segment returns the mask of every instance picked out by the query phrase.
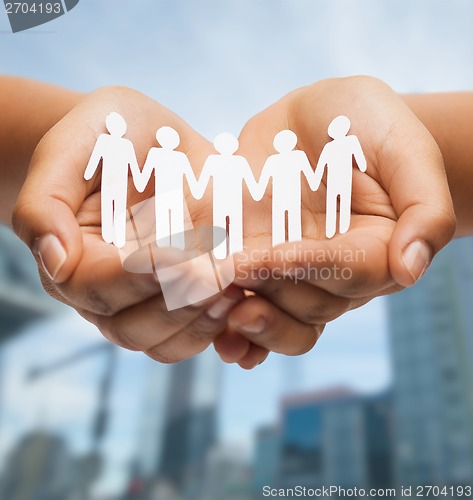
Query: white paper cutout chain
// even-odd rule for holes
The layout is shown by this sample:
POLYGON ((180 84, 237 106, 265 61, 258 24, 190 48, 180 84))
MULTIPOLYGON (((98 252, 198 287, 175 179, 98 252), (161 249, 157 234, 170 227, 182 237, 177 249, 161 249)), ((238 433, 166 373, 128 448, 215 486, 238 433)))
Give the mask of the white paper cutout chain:
POLYGON ((348 135, 352 123, 346 116, 338 116, 329 125, 328 134, 332 139, 323 149, 314 172, 306 153, 296 149, 297 135, 289 130, 283 130, 275 136, 273 144, 277 152, 266 160, 259 181, 255 179, 249 163, 243 156, 235 155, 239 145, 237 138, 229 133, 218 134, 213 143, 218 154, 208 156, 197 180, 186 154, 176 150, 180 142, 179 132, 168 126, 161 127, 155 135, 160 147, 151 147, 142 171, 140 171, 132 142, 124 137, 127 127, 125 120, 119 113, 111 112, 105 122, 108 133, 99 136, 84 174, 86 180, 91 180, 102 160, 101 206, 102 220, 102 238, 122 249, 126 240, 126 207, 129 168, 136 188, 140 192, 144 191, 153 172, 155 177, 155 195, 156 239, 159 245, 184 249, 184 203, 183 180, 185 176, 194 199, 201 199, 212 177, 213 181, 213 225, 220 236, 223 227, 227 232, 227 242, 215 237, 214 254, 218 260, 243 250, 243 211, 242 185, 244 180, 253 199, 257 202, 263 198, 270 179, 272 179, 272 246, 286 242, 286 212, 288 241, 294 242, 302 240, 301 221, 301 172, 305 176, 312 192, 319 188, 326 166, 327 170, 326 236, 331 239, 336 233, 337 201, 340 200, 339 233, 345 233, 350 227, 352 184, 352 159, 354 158, 360 170, 366 173, 367 163, 358 139, 355 135, 348 135))

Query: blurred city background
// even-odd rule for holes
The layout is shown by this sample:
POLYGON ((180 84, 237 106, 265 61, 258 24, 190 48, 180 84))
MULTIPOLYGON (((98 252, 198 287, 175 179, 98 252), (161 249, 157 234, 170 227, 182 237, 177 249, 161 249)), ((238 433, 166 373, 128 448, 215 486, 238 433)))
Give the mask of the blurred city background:
MULTIPOLYGON (((279 487, 332 485, 383 488, 405 485, 467 486, 473 481, 473 239, 456 240, 441 252, 420 284, 395 296, 379 299, 330 323, 314 350, 302 357, 287 358, 273 354, 252 373, 221 363, 212 349, 191 360, 171 366, 157 364, 141 354, 114 347, 76 313, 46 296, 39 283, 34 260, 7 228, 0 228, 0 500, 139 499, 240 500, 262 498, 263 486, 279 487)), ((400 92, 427 92, 471 89, 473 80, 473 4, 469 1, 274 0, 236 1, 83 0, 71 13, 42 28, 16 35, 8 34, 7 18, 0 13, 0 71, 40 79, 84 91, 108 84, 121 84, 139 89, 174 110, 210 139, 223 130, 237 133, 248 118, 290 90, 325 77, 367 73, 382 78, 400 92)))

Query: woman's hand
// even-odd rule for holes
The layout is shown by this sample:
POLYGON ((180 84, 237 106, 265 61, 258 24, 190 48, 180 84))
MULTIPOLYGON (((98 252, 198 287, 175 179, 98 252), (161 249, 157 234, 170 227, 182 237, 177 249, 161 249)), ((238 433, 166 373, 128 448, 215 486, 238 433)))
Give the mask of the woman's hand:
POLYGON ((250 352, 255 344, 263 348, 290 355, 303 353, 311 349, 319 337, 326 323, 380 295, 391 293, 418 281, 434 256, 454 236, 455 218, 441 153, 432 136, 395 92, 379 80, 367 76, 322 81, 293 92, 249 121, 240 135, 240 153, 247 157, 255 173, 260 172, 266 158, 274 153, 273 140, 277 132, 288 128, 298 135, 298 148, 306 152, 314 169, 324 145, 328 142, 327 127, 335 116, 346 115, 352 120, 350 134, 357 135, 369 165, 365 174, 353 168, 353 187, 351 227, 347 233, 328 240, 325 236, 325 209, 326 179, 316 192, 312 192, 303 179, 302 212, 303 241, 296 244, 287 243, 269 252, 271 229, 271 189, 259 205, 249 198, 245 200, 247 251, 240 260, 237 284, 256 293, 235 307, 229 317, 230 328, 216 342, 217 348, 228 361, 241 359, 242 353, 250 352), (229 350, 231 339, 236 346, 229 350))
MULTIPOLYGON (((154 274, 134 274, 123 270, 117 248, 102 241, 100 207, 100 167, 91 181, 84 181, 84 171, 98 136, 104 132, 105 117, 112 111, 120 113, 129 125, 126 135, 134 144, 139 164, 143 165, 149 149, 157 144, 155 139, 156 131, 163 125, 171 126, 179 132, 181 140, 179 149, 187 154, 195 169, 199 169, 209 153, 213 151, 212 146, 181 119, 153 100, 135 91, 124 88, 111 87, 99 90, 85 97, 45 135, 36 148, 27 177, 17 201, 13 216, 13 223, 16 233, 33 251, 37 259, 44 287, 51 295, 75 308, 83 317, 95 324, 107 338, 126 348, 143 351, 153 358, 163 362, 175 362, 189 357, 205 349, 225 327, 227 313, 243 296, 242 290, 234 286, 202 303, 173 311, 167 311, 160 285, 154 274)), ((197 224, 211 225, 210 211, 205 208, 210 202, 204 199, 197 210, 194 199, 187 195, 187 202, 197 224)), ((138 194, 130 178, 129 186, 128 207, 152 196, 155 182, 150 182, 144 194, 138 194)), ((190 262, 185 280, 205 286, 206 277, 190 262)))

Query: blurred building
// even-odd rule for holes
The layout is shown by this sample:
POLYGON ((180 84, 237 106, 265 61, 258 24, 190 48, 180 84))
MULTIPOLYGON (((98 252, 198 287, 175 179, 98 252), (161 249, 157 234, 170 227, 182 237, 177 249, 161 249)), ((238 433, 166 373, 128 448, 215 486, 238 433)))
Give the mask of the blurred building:
MULTIPOLYGON (((217 423, 217 410, 221 364, 216 354, 210 349, 198 356, 174 365, 151 364, 149 368, 149 384, 146 396, 137 456, 136 472, 143 480, 148 495, 141 495, 148 499, 150 491, 166 491, 166 497, 198 499, 202 497, 210 451, 216 445, 217 423)), ((137 481, 135 476, 132 481, 137 481)))
POLYGON ((41 431, 35 431, 24 436, 10 454, 7 460, 3 477, 0 483, 0 498, 11 500, 63 500, 69 497, 73 483, 73 463, 66 444, 61 437, 41 431))
POLYGON ((282 488, 292 488, 298 485, 314 488, 332 484, 346 488, 357 487, 367 488, 380 486, 387 487, 391 484, 391 414, 392 414, 390 393, 370 397, 366 397, 345 389, 330 390, 285 397, 282 402, 281 424, 278 437, 274 430, 262 429, 257 436, 253 489, 255 497, 264 485, 282 488), (271 470, 266 461, 269 456, 275 470, 271 470))
POLYGON ((234 446, 217 445, 208 453, 205 475, 205 485, 201 496, 202 500, 248 500, 250 497, 250 469, 245 455, 237 450, 234 446))
POLYGON ((278 426, 265 426, 258 429, 255 438, 255 445, 253 462, 252 467, 252 490, 256 496, 261 493, 262 489, 265 485, 272 485, 278 483, 281 439, 281 433, 278 426))
POLYGON ((437 256, 424 278, 415 286, 389 298, 390 330, 394 372, 394 397, 396 438, 395 459, 398 483, 414 485, 460 485, 471 484, 473 475, 473 239, 462 239, 453 242, 437 256))
POLYGON ((39 281, 36 264, 31 254, 24 244, 17 239, 8 228, 0 226, 0 343, 9 338, 28 323, 58 309, 54 300, 49 298, 44 292, 39 281))

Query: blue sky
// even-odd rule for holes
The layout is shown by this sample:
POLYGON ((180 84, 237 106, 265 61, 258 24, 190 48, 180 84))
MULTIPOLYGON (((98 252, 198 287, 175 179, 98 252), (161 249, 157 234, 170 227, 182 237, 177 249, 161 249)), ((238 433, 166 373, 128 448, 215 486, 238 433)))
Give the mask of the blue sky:
MULTIPOLYGON (((198 131, 211 138, 220 131, 238 133, 247 119, 291 90, 325 77, 370 74, 381 78, 401 92, 467 90, 473 80, 473 5, 471 0, 81 0, 78 6, 66 16, 35 30, 16 35, 9 34, 6 16, 0 12, 0 71, 53 82, 87 92, 108 83, 131 86, 157 99, 191 123, 198 131)), ((298 359, 274 356, 252 373, 233 366, 225 368, 220 420, 223 439, 249 445, 254 427, 277 418, 278 397, 287 390, 291 373, 297 391, 346 384, 364 391, 379 390, 390 381, 387 330, 383 302, 381 299, 330 324, 314 351, 298 359)), ((68 328, 76 333, 64 340, 61 323, 53 333, 46 326, 39 347, 50 354, 60 345, 71 349, 73 342, 86 343, 95 338, 96 332, 77 317, 67 319, 68 328)), ((119 384, 124 394, 138 398, 145 364, 140 354, 123 353, 119 384)), ((113 435, 123 454, 115 458, 125 466, 125 455, 133 449, 133 420, 137 412, 124 415, 113 435)), ((25 413, 30 413, 24 426, 31 425, 31 412, 22 403, 27 396, 13 381, 10 395, 25 413)), ((78 400, 85 404, 93 397, 87 385, 72 376, 78 400)), ((29 344, 12 345, 10 354, 19 368, 25 352, 36 352, 29 344)), ((86 446, 85 430, 75 434, 76 447, 86 446)), ((100 371, 100 363, 90 361, 92 374, 100 371)), ((115 484, 112 476, 103 485, 115 484)), ((120 396, 115 404, 120 407, 120 396)))

